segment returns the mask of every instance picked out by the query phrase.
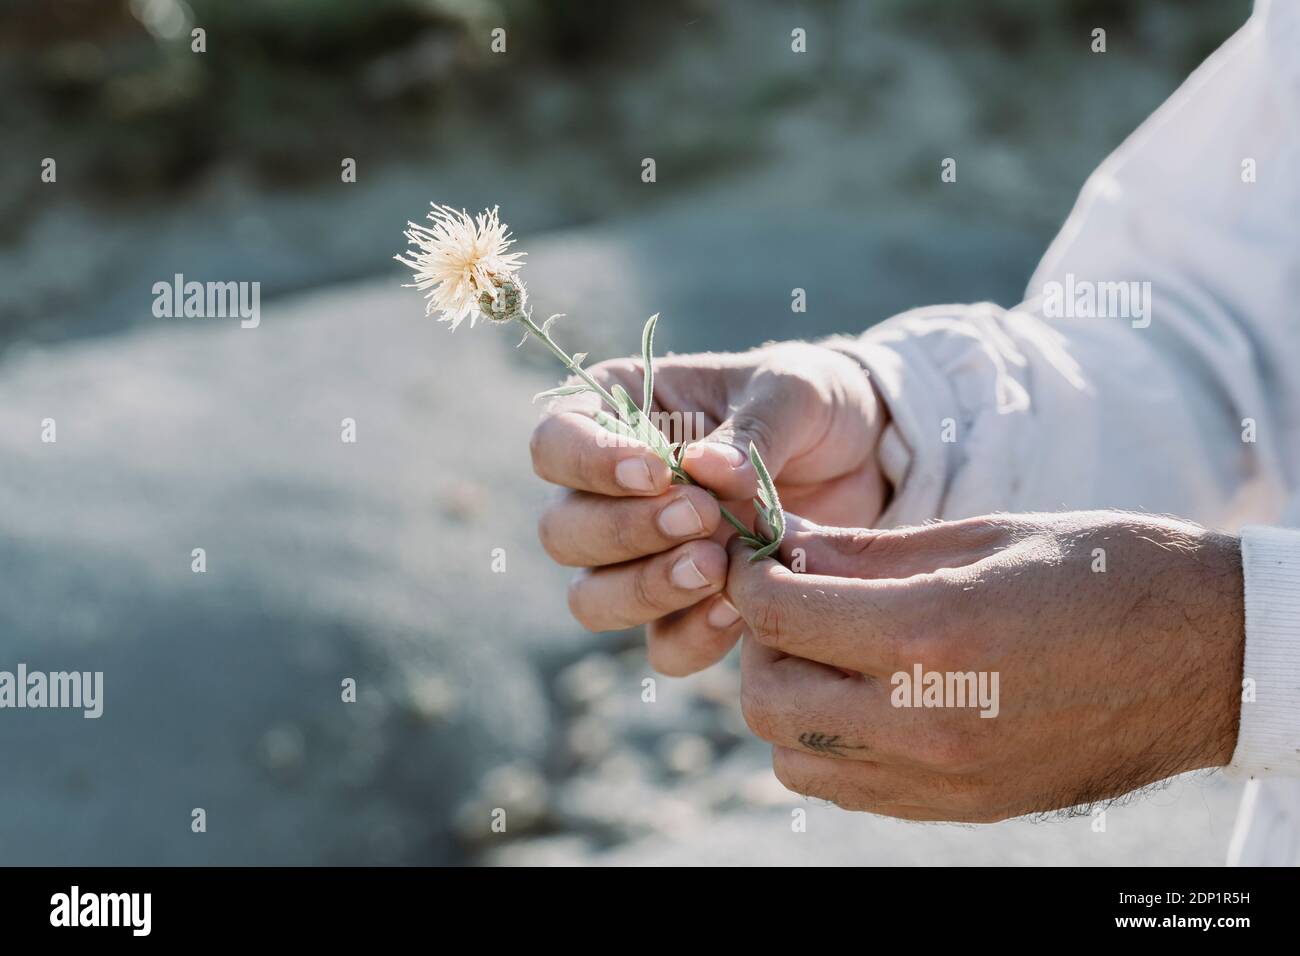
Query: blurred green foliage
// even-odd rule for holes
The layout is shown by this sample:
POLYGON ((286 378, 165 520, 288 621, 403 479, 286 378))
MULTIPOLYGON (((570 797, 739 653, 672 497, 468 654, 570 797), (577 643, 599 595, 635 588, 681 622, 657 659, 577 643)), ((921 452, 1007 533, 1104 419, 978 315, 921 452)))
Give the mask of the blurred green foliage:
MULTIPOLYGON (((450 110, 493 110, 503 91, 488 47, 493 27, 508 25, 512 64, 580 72, 590 64, 616 55, 620 44, 640 35, 649 9, 635 0, 603 0, 599 3, 531 2, 524 0, 50 0, 10 0, 0 7, 0 83, 19 94, 0 100, 0 119, 13 145, 42 157, 56 151, 85 157, 84 181, 100 184, 106 194, 119 195, 182 183, 223 158, 237 158, 263 179, 289 181, 320 173, 319 155, 347 155, 361 141, 376 150, 437 147, 436 120, 450 110), (192 28, 206 30, 206 54, 191 52, 192 28)), ((657 12, 684 5, 674 0, 654 5, 657 12)))
MULTIPOLYGON (((219 164, 234 164, 268 186, 333 175, 335 165, 320 158, 355 154, 363 143, 368 163, 396 154, 435 158, 457 131, 505 138, 522 154, 530 141, 565 139, 581 150, 618 152, 629 99, 608 93, 614 79, 658 68, 666 90, 696 90, 662 129, 663 149, 675 151, 680 167, 717 168, 748 147, 759 114, 806 95, 806 83, 835 82, 835 76, 755 70, 753 77, 670 77, 674 44, 704 41, 742 15, 722 0, 159 0, 0 0, 0 83, 11 94, 0 99, 0 119, 11 160, 0 171, 0 213, 10 233, 32 200, 22 183, 42 156, 59 155, 79 167, 73 180, 98 202, 183 186, 219 164), (509 61, 489 52, 491 30, 508 26, 509 61), (206 30, 207 53, 192 54, 190 29, 206 30)), ((1093 25, 1106 25, 1121 55, 1145 57, 1176 77, 1191 69, 1248 15, 1246 0, 871 0, 872 19, 914 34, 942 52, 979 51, 979 56, 1011 56, 1068 83, 1085 82, 1086 37, 1093 25)), ((819 0, 800 9, 830 22, 861 0, 819 0)), ((846 80, 859 114, 886 86, 846 80)), ((629 97, 643 123, 646 110, 672 108, 660 94, 629 97)), ((989 126, 1009 130, 1024 119, 989 103, 989 126)), ((784 17, 785 7, 769 2, 761 9, 784 17)), ((835 36, 829 44, 853 44, 853 36, 835 36)))

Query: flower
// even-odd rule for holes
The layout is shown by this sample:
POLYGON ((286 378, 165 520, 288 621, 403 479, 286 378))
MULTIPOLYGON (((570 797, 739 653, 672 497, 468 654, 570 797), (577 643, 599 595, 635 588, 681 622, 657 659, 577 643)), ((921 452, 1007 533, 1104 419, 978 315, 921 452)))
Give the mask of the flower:
POLYGON ((527 290, 517 276, 523 254, 505 252, 513 242, 508 227, 499 221, 497 206, 472 218, 463 210, 433 204, 427 218, 433 223, 432 227, 410 222, 404 236, 414 248, 409 259, 400 255, 393 257, 414 271, 415 282, 406 285, 427 292, 426 314, 441 313, 438 320, 448 322, 453 330, 468 316, 471 326, 479 315, 495 321, 507 321, 518 316, 523 310, 527 290))
MULTIPOLYGON (((464 211, 434 204, 428 216, 433 228, 410 222, 405 235, 415 250, 410 259, 398 255, 393 258, 414 270, 415 282, 406 286, 427 292, 426 314, 440 311, 439 321, 449 322, 453 331, 468 315, 472 327, 478 315, 499 323, 516 321, 525 329, 520 345, 531 336, 545 346, 579 382, 567 384, 538 394, 535 399, 588 392, 596 394, 618 417, 599 410, 594 419, 606 431, 644 443, 664 460, 680 484, 697 484, 680 464, 686 445, 669 442, 650 418, 653 395, 653 337, 659 315, 650 317, 642 332, 644 383, 642 408, 618 384, 607 390, 582 365, 588 353, 567 353, 551 336, 549 329, 561 315, 554 315, 536 325, 527 306, 527 290, 518 275, 523 254, 505 252, 513 242, 507 227, 499 221, 497 206, 472 218, 464 211)), ((759 479, 758 497, 753 504, 772 532, 753 531, 719 503, 721 514, 755 550, 750 560, 758 560, 776 552, 785 531, 784 517, 775 485, 752 442, 749 457, 759 479)))

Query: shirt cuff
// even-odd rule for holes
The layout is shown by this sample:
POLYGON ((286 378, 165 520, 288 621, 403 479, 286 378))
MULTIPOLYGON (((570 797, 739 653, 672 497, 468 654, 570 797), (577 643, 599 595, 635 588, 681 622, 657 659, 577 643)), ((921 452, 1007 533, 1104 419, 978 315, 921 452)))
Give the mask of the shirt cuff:
POLYGON ((1246 636, 1240 725, 1236 749, 1228 769, 1231 773, 1254 776, 1271 775, 1300 775, 1300 531, 1273 527, 1252 526, 1243 529, 1241 535, 1245 602, 1246 636))
POLYGON ((955 443, 943 441, 944 419, 958 420, 957 402, 950 385, 914 340, 902 335, 890 336, 883 334, 877 339, 838 337, 820 343, 852 357, 863 366, 888 408, 891 420, 881 436, 877 452, 882 471, 894 488, 893 496, 876 526, 886 528, 925 523, 941 514, 950 475, 954 469, 955 443))

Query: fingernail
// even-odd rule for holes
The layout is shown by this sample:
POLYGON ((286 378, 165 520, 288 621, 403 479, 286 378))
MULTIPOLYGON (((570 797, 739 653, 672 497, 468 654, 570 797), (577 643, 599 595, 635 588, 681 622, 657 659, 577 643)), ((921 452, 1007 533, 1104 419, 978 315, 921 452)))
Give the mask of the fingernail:
POLYGON ((707 621, 710 626, 720 630, 729 627, 740 619, 740 613, 725 597, 721 597, 714 602, 707 615, 707 621))
POLYGON ((709 581, 700 571, 694 562, 690 557, 684 557, 673 565, 670 576, 673 583, 678 587, 689 590, 694 590, 708 585, 709 581))
POLYGON ((654 487, 653 481, 646 461, 639 457, 630 457, 618 462, 615 469, 615 477, 618 484, 623 487, 630 490, 644 492, 652 491, 654 487))
POLYGON ((686 537, 700 534, 703 530, 703 523, 698 513, 689 499, 683 497, 665 507, 658 516, 657 523, 664 534, 670 537, 686 537))
POLYGON ((739 467, 747 461, 747 456, 739 449, 734 446, 720 442, 706 442, 701 444, 703 444, 710 448, 716 449, 721 456, 733 467, 739 467))

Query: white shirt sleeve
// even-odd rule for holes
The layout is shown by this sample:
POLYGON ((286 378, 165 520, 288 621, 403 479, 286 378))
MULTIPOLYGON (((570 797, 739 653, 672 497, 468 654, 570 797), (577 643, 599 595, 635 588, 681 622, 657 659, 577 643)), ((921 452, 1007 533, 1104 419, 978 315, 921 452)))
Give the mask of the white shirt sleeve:
POLYGON ((895 501, 884 523, 904 523, 1005 509, 1117 507, 1170 512, 1220 526, 1275 520, 1296 487, 1300 468, 1300 196, 1294 170, 1300 167, 1300 82, 1294 75, 1300 47, 1298 0, 1285 0, 1286 17, 1266 31, 1263 11, 1254 17, 1090 177, 1072 214, 1029 283, 1025 303, 1010 311, 988 303, 933 307, 903 314, 876 327, 850 347, 867 365, 891 407, 895 432, 888 442, 907 451, 895 501), (1150 282, 1146 315, 1053 317, 1051 290, 1150 282))
MULTIPOLYGON (((897 316, 856 339, 832 343, 860 359, 884 396, 893 417, 879 454, 896 493, 880 524, 888 526, 999 511, 1116 508, 1173 513, 1224 529, 1249 521, 1276 523, 1300 486, 1300 185, 1300 0, 1258 4, 1254 16, 1088 179, 1074 210, 1029 283, 1024 303, 1010 311, 988 303, 927 308, 897 316)), ((1300 722, 1295 674, 1300 666, 1300 533, 1255 529, 1246 534, 1247 676, 1255 679, 1260 697, 1244 708, 1236 766, 1245 772, 1298 772, 1295 731, 1300 722)))
POLYGON ((1230 769, 1238 773, 1259 776, 1278 774, 1300 776, 1300 531, 1265 527, 1246 527, 1242 533, 1242 555, 1245 590, 1246 647, 1243 674, 1243 698, 1240 729, 1230 769))

